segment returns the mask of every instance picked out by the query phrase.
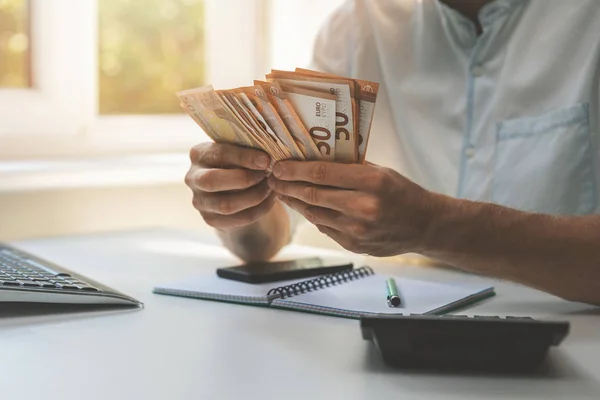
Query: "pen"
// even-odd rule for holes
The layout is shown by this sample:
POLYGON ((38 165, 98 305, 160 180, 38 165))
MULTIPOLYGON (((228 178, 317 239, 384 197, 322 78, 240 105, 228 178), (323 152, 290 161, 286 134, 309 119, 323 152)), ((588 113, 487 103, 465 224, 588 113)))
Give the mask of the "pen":
POLYGON ((393 278, 389 278, 386 280, 387 294, 387 302, 389 307, 398 307, 401 305, 401 301, 396 284, 393 278))

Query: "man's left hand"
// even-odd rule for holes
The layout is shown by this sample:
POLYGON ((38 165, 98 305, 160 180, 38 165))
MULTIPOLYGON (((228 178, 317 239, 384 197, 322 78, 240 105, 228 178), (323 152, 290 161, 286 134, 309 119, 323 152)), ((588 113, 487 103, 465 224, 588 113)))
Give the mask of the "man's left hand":
POLYGON ((361 165, 324 162, 310 162, 282 161, 275 165, 268 184, 283 202, 303 215, 308 220, 346 249, 356 253, 378 256, 391 256, 409 252, 422 253, 427 247, 428 237, 432 222, 441 206, 441 197, 429 192, 392 170, 372 164, 361 165))

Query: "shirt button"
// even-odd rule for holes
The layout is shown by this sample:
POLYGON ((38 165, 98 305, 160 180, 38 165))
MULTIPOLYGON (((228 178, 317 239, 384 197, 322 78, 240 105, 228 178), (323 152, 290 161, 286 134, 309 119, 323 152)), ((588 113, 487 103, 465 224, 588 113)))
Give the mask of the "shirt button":
POLYGON ((469 147, 465 149, 465 156, 468 158, 472 158, 475 156, 476 152, 475 148, 473 146, 469 146, 469 147))
POLYGON ((480 65, 478 65, 473 67, 471 72, 474 77, 479 77, 483 76, 484 72, 484 68, 480 65))

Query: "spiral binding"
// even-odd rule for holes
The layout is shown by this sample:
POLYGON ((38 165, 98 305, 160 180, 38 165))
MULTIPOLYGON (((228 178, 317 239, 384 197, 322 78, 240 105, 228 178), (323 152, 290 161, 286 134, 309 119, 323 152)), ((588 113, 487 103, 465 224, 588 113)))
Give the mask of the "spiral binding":
POLYGON ((289 297, 335 285, 345 282, 363 278, 374 274, 374 272, 369 266, 364 266, 358 269, 339 272, 318 277, 313 279, 271 289, 266 296, 270 296, 278 294, 283 298, 289 297))

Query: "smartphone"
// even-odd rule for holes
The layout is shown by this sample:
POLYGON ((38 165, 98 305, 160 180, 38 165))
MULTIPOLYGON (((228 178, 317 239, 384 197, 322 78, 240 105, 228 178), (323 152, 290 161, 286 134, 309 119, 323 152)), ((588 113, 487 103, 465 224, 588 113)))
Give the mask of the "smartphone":
POLYGON ((353 263, 331 264, 326 264, 317 257, 292 260, 267 262, 256 262, 230 267, 223 267, 216 270, 218 276, 222 278, 234 280, 249 283, 263 283, 298 279, 333 273, 353 270, 353 263))

